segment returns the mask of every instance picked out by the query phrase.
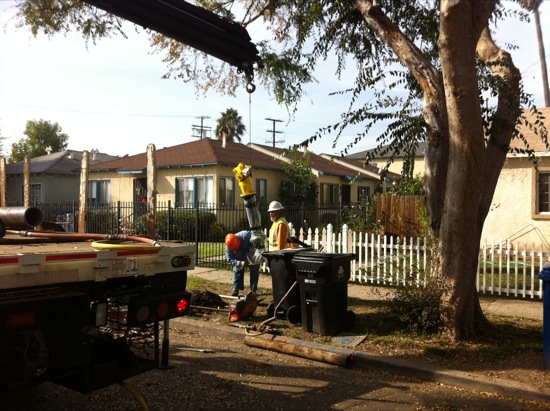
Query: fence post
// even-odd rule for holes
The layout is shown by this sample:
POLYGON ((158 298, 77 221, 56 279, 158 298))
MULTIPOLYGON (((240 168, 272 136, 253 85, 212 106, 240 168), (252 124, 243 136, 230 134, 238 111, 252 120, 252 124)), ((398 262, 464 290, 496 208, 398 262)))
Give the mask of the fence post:
POLYGON ((122 225, 121 219, 122 221, 121 212, 121 202, 119 199, 117 202, 117 226, 116 230, 117 234, 120 234, 121 230, 121 223, 122 225))
POLYGON ((196 211, 195 216, 196 217, 195 224, 195 265, 198 266, 199 256, 199 241, 198 237, 199 229, 199 202, 197 199, 195 206, 196 211))
POLYGON ((167 207, 167 224, 166 231, 167 229, 167 234, 166 236, 168 241, 170 241, 171 237, 170 229, 171 227, 171 200, 168 200, 167 207))

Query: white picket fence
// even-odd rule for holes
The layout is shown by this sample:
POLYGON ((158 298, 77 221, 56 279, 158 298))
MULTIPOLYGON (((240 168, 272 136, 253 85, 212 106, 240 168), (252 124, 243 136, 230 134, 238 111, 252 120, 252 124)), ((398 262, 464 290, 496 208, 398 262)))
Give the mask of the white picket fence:
MULTIPOLYGON (((345 224, 340 232, 333 232, 333 226, 329 224, 326 228, 305 231, 300 231, 297 236, 302 242, 306 243, 316 250, 328 253, 355 253, 356 259, 351 262, 349 281, 371 285, 396 285, 400 284, 415 286, 424 285, 426 280, 424 273, 429 251, 424 238, 403 238, 395 239, 391 236, 370 234, 352 231, 345 224)), ((545 262, 549 261, 550 256, 541 243, 538 247, 534 244, 486 241, 480 249, 480 258, 477 279, 477 288, 479 293, 526 298, 542 298, 542 282, 537 278, 545 262)))

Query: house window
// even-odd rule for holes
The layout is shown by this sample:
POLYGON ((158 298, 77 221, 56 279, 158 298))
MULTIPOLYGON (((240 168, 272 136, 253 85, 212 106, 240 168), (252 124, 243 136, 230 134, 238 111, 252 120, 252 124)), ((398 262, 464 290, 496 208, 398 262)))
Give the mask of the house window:
POLYGON ((214 185, 213 181, 213 177, 185 177, 185 178, 176 178, 176 203, 178 207, 193 207, 197 202, 201 205, 213 203, 213 189, 214 185))
MULTIPOLYGON (((43 202, 42 201, 41 188, 41 184, 31 184, 30 187, 30 200, 31 204, 35 204, 43 202)), ((22 186, 22 202, 25 202, 24 197, 25 193, 24 186, 22 186)))
POLYGON ((110 180, 89 180, 88 183, 88 189, 87 187, 88 194, 87 199, 89 202, 102 203, 110 203, 110 187, 111 183, 110 180))
POLYGON ((256 197, 258 201, 263 200, 267 201, 267 179, 256 179, 256 187, 255 189, 256 193, 256 197))
POLYGON ((235 177, 219 177, 219 189, 218 202, 222 205, 235 205, 235 177))
POLYGON ((335 204, 339 203, 339 185, 335 184, 331 184, 321 183, 320 186, 320 204, 335 204))
POLYGON ((538 190, 537 213, 542 214, 550 213, 550 172, 544 172, 538 173, 537 192, 538 190))

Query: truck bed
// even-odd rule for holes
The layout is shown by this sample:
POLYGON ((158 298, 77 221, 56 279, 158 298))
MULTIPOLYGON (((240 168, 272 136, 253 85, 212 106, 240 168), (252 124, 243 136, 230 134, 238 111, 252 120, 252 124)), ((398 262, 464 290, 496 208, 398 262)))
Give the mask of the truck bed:
POLYGON ((94 249, 91 241, 75 242, 54 242, 47 239, 42 239, 6 236, 0 240, 0 290, 16 288, 85 281, 104 281, 108 279, 132 276, 151 276, 161 272, 187 271, 194 269, 195 253, 195 246, 178 243, 162 242, 159 247, 147 247, 135 248, 130 245, 126 248, 108 249, 94 249), (180 259, 180 264, 175 267, 173 261, 176 257, 180 259))

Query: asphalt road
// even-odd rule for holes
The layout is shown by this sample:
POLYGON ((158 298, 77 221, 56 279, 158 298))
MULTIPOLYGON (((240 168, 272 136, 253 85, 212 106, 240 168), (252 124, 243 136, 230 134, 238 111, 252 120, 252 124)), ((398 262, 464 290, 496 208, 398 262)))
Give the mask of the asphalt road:
POLYGON ((23 391, 11 390, 0 395, 0 410, 6 411, 119 410, 264 410, 428 410, 533 410, 550 409, 550 404, 521 401, 382 372, 341 367, 247 346, 241 341, 208 334, 202 328, 187 324, 182 329, 171 329, 170 369, 152 371, 127 380, 127 388, 116 385, 85 395, 48 383, 23 391))

